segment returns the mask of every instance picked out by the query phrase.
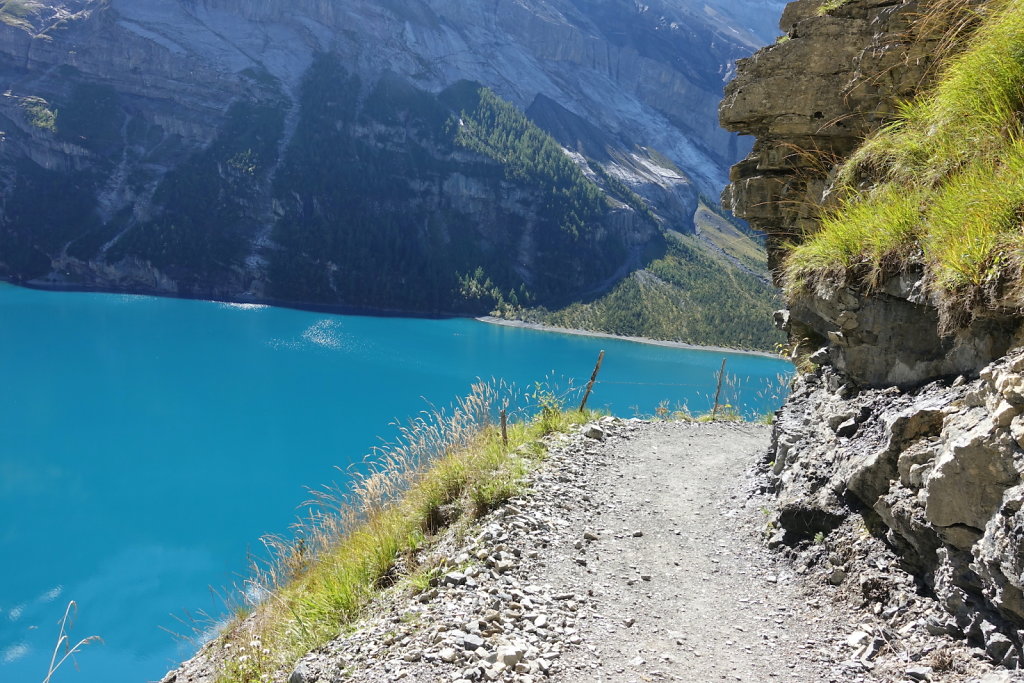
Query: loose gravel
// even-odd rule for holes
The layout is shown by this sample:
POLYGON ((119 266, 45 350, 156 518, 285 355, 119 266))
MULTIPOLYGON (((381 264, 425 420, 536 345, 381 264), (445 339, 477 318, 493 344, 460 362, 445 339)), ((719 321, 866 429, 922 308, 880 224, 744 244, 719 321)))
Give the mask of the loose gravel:
POLYGON ((549 457, 531 476, 525 493, 470 525, 457 525, 414 558, 413 564, 434 568, 428 579, 415 586, 401 583, 381 596, 363 623, 297 663, 288 683, 351 681, 538 682, 727 681, 979 681, 1001 683, 1022 679, 994 669, 976 651, 935 628, 938 617, 926 598, 914 595, 913 580, 900 572, 882 544, 859 537, 854 526, 839 532, 834 553, 822 542, 783 552, 768 549, 767 509, 773 501, 760 493, 755 464, 768 441, 770 427, 740 423, 654 422, 605 418, 573 434, 548 437, 549 457), (863 599, 852 576, 862 571, 890 577, 886 596, 863 599))

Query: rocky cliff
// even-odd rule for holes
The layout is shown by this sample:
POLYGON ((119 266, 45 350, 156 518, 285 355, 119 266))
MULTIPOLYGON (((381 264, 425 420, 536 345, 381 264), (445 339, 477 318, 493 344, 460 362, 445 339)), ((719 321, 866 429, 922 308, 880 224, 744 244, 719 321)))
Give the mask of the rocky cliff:
MULTIPOLYGON (((801 545, 823 538, 853 514, 898 552, 924 592, 934 594, 951 613, 948 622, 928 625, 930 630, 956 632, 985 647, 991 659, 1014 668, 1020 666, 1024 616, 1024 529, 1020 511, 1024 502, 1024 398, 1019 314, 969 301, 952 310, 935 286, 934 265, 912 248, 880 281, 868 282, 855 270, 832 274, 813 287, 790 288, 787 310, 777 314, 802 369, 790 399, 779 415, 767 461, 779 500, 777 543, 801 545)), ((899 102, 928 94, 953 54, 971 44, 972 31, 1008 3, 856 0, 840 3, 800 0, 786 7, 781 26, 787 37, 739 64, 738 77, 729 85, 720 116, 727 128, 757 137, 752 154, 733 169, 725 202, 770 236, 769 258, 780 281, 792 248, 818 231, 823 212, 842 211, 873 188, 872 179, 861 179, 851 199, 838 200, 837 172, 868 136, 898 115, 899 102)), ((860 585, 868 602, 872 590, 866 579, 860 585)))
POLYGON ((716 128, 714 103, 735 59, 769 38, 766 20, 778 7, 776 0, 727 3, 548 0, 501 2, 300 0, 286 5, 258 0, 11 0, 0 5, 0 276, 38 284, 373 307, 434 313, 492 305, 463 298, 469 277, 482 267, 473 284, 525 302, 555 305, 605 290, 664 247, 665 229, 693 235, 699 196, 716 193, 728 165, 738 156, 737 138, 716 128), (528 119, 478 111, 481 88, 528 119), (571 168, 549 154, 538 130, 569 155, 571 168), (475 137, 464 135, 467 115, 477 126, 475 137))

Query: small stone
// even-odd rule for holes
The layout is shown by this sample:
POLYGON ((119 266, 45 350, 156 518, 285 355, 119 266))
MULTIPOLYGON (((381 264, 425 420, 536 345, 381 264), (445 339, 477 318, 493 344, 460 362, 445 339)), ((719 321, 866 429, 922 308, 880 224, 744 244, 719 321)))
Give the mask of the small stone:
POLYGON ((600 427, 596 425, 590 425, 586 430, 584 434, 587 438, 597 440, 604 440, 606 436, 605 430, 600 427))
POLYGON ((500 573, 503 573, 515 567, 515 562, 511 560, 505 559, 497 561, 494 565, 494 569, 500 573))
POLYGON ((641 574, 641 580, 647 582, 651 581, 652 579, 652 575, 648 574, 641 574))
POLYGON ((1006 654, 1013 646, 1012 642, 1004 635, 1000 633, 992 633, 986 640, 985 651, 994 662, 999 662, 1004 658, 1006 654))
POLYGON ((288 678, 288 683, 308 683, 310 680, 308 671, 305 664, 299 663, 288 678))
POLYGON ((849 647, 855 648, 860 646, 869 636, 869 634, 863 631, 855 631, 846 638, 846 642, 849 647))
POLYGON ((928 666, 914 666, 906 668, 906 673, 907 677, 913 680, 924 681, 931 681, 932 668, 928 666))
POLYGON ((640 538, 638 537, 643 537, 644 533, 645 532, 641 531, 638 530, 633 532, 632 536, 635 537, 640 538))
POLYGON ((790 328, 790 312, 784 309, 782 310, 778 310, 773 313, 773 321, 776 328, 784 332, 788 332, 790 328))
POLYGON ((850 418, 839 425, 835 431, 836 435, 840 437, 852 437, 857 432, 858 424, 854 418, 850 418))
POLYGON ((945 623, 934 617, 929 617, 926 622, 925 627, 928 633, 933 636, 942 636, 951 633, 951 629, 945 623))
POLYGON ((865 662, 872 660, 878 655, 885 643, 883 639, 879 638, 875 638, 861 651, 860 659, 865 662))
POLYGON ((836 322, 843 330, 851 330, 856 329, 859 325, 856 314, 851 311, 843 311, 836 317, 836 322))
POLYGON ((451 648, 443 648, 438 654, 439 658, 443 661, 447 663, 452 663, 456 661, 458 655, 455 649, 451 648))
POLYGON ((470 650, 475 650, 482 647, 484 644, 483 638, 478 635, 473 634, 469 634, 464 637, 463 641, 465 649, 470 650))
POLYGON ((837 586, 843 583, 847 576, 847 572, 841 568, 836 567, 829 576, 828 580, 831 585, 837 586))
POLYGON ((583 538, 587 541, 591 541, 591 542, 599 540, 599 536, 591 531, 587 531, 583 533, 583 538))
POLYGON ((992 413, 992 419, 994 424, 1001 428, 1010 427, 1013 420, 1020 411, 1017 407, 1004 400, 1000 402, 992 413))
POLYGON ((524 654, 516 648, 511 646, 503 646, 498 648, 497 653, 497 661, 505 665, 505 667, 513 667, 520 662, 524 654))
POLYGON ((637 621, 633 618, 627 618, 622 621, 622 624, 628 628, 633 626, 636 622, 637 621))
POLYGON ((467 580, 466 575, 460 572, 450 572, 443 577, 442 584, 455 586, 465 584, 467 580))

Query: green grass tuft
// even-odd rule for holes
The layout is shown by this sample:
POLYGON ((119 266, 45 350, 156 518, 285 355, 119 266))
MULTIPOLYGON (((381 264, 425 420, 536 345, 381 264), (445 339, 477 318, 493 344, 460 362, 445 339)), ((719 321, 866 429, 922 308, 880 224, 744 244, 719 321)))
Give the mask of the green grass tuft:
POLYGON ((537 439, 555 431, 563 431, 597 417, 594 412, 564 411, 562 401, 540 385, 531 396, 539 413, 534 419, 509 423, 507 446, 490 418, 500 396, 495 387, 481 385, 449 415, 438 413, 405 426, 397 443, 375 454, 372 470, 357 477, 351 490, 324 489, 316 497, 320 511, 301 525, 295 539, 267 539, 276 560, 253 578, 254 593, 265 596, 249 616, 235 623, 213 645, 221 663, 217 683, 244 683, 280 679, 300 656, 332 639, 360 616, 369 602, 383 589, 402 581, 413 590, 426 588, 437 568, 415 566, 415 552, 430 536, 465 516, 479 516, 522 492, 524 477, 544 451, 537 439))
POLYGON ((894 263, 901 262, 912 247, 921 219, 920 206, 922 199, 922 192, 907 192, 895 185, 886 184, 877 188, 867 196, 844 202, 839 209, 823 217, 819 232, 794 250, 787 261, 787 277, 790 282, 810 283, 821 280, 828 282, 844 279, 847 274, 858 274, 872 284, 877 284, 894 263))
POLYGON ((946 308, 968 301, 991 300, 1020 280, 1020 263, 1024 248, 1024 128, 1020 119, 1024 106, 1024 0, 993 0, 987 14, 962 52, 946 61, 933 88, 913 102, 903 104, 895 121, 869 138, 838 172, 836 187, 849 198, 822 218, 819 230, 793 249, 787 259, 785 278, 788 292, 849 283, 878 288, 887 277, 910 267, 923 267, 931 291, 946 308), (856 192, 867 183, 869 190, 856 192))
POLYGON ((820 16, 826 15, 847 4, 851 0, 823 0, 816 13, 820 16))

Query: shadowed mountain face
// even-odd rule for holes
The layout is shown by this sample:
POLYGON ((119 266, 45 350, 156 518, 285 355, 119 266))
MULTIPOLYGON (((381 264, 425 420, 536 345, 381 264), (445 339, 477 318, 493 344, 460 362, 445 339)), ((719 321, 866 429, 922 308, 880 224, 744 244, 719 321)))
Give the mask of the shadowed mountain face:
POLYGON ((5 0, 0 12, 0 277, 44 284, 303 303, 337 304, 419 312, 476 312, 485 305, 465 292, 483 281, 522 302, 556 306, 613 285, 664 244, 665 229, 692 235, 699 194, 715 195, 739 153, 737 139, 717 128, 715 109, 733 61, 769 38, 780 3, 590 0, 144 0, 5 0))

